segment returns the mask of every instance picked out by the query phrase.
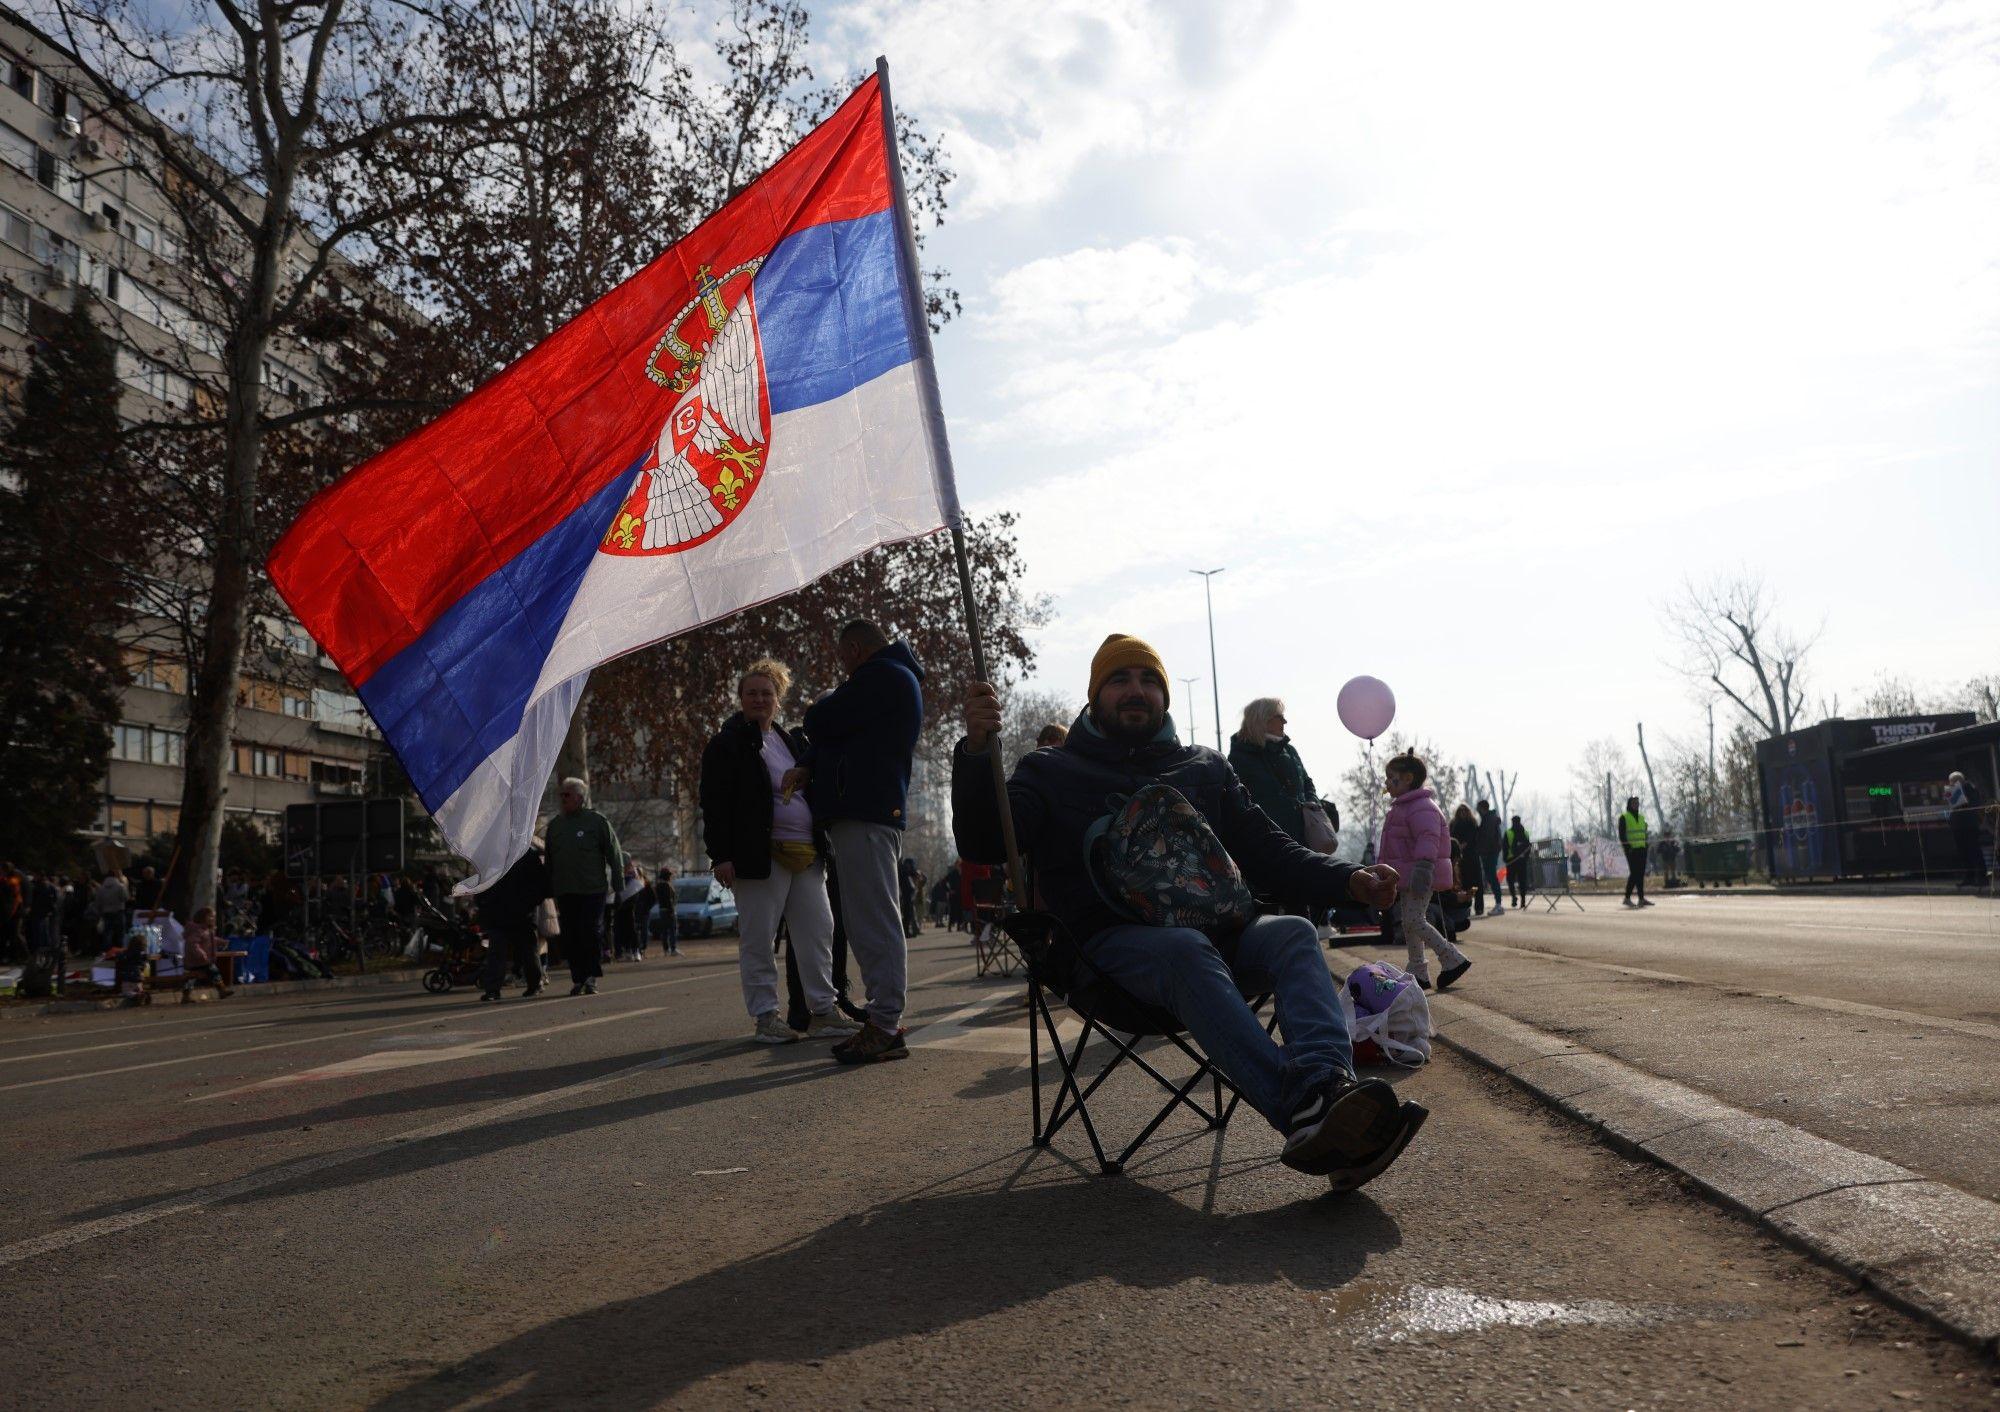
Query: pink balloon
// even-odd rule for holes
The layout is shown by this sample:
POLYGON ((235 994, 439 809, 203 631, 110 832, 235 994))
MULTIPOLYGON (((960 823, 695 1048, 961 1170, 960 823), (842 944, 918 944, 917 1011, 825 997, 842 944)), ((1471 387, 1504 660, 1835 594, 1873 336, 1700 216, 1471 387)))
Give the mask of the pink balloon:
POLYGON ((1354 677, 1342 687, 1337 697, 1337 711, 1344 725, 1354 734, 1372 741, 1388 729, 1395 716, 1395 697, 1387 684, 1371 676, 1354 677))

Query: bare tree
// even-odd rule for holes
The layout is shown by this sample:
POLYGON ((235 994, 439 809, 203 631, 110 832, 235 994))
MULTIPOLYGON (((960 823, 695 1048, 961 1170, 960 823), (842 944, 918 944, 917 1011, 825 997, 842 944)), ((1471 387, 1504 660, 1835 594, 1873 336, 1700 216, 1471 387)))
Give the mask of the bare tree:
POLYGON ((1579 758, 1571 769, 1571 790, 1578 807, 1577 823, 1588 819, 1595 828, 1611 834, 1616 813, 1626 799, 1640 793, 1639 776, 1620 745, 1611 738, 1598 738, 1585 743, 1579 758), (1610 786, 1610 800, 1606 800, 1607 779, 1610 786))
POLYGON ((1818 634, 1800 637, 1776 623, 1774 607, 1760 579, 1739 574, 1702 581, 1685 580, 1680 596, 1667 605, 1663 614, 1684 648, 1679 670, 1699 686, 1703 697, 1717 691, 1770 736, 1783 735, 1807 723, 1803 663, 1818 634))
POLYGON ((450 174, 414 187, 385 185, 380 176, 407 169, 411 152, 444 142, 471 153, 503 136, 509 119, 480 108, 433 109, 424 104, 422 76, 435 66, 439 36, 478 19, 477 0, 298 0, 256 4, 218 0, 169 13, 133 0, 48 0, 42 10, 71 50, 85 89, 105 107, 104 128, 179 218, 183 268, 172 296, 152 290, 150 319, 177 337, 183 370, 200 388, 185 419, 171 426, 208 443, 188 464, 212 468, 197 482, 210 506, 213 531, 200 577, 173 902, 185 910, 211 902, 246 640, 272 523, 268 505, 273 435, 357 409, 270 387, 268 359, 336 287, 369 318, 369 299, 339 278, 344 255, 409 206, 446 199, 456 187, 450 174))

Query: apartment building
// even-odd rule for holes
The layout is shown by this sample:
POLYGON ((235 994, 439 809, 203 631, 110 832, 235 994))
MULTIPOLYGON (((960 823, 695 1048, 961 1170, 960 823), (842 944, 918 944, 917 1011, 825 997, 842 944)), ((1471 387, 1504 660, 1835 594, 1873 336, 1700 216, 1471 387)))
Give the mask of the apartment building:
MULTIPOLYGON (((0 401, 12 404, 25 374, 34 338, 83 285, 96 295, 107 326, 114 325, 128 416, 150 418, 205 405, 204 378, 223 349, 218 332, 203 320, 177 220, 156 186, 133 166, 144 158, 77 82, 62 48, 12 11, 0 6, 0 401)), ((245 665, 226 809, 275 832, 285 805, 367 792, 382 754, 380 740, 356 695, 297 623, 268 617, 257 622, 245 665)), ((106 723, 113 745, 95 834, 135 842, 174 832, 181 797, 187 667, 171 617, 132 604, 119 624, 133 672, 118 720, 106 723)), ((301 405, 318 397, 323 373, 314 349, 295 344, 277 348, 265 363, 266 386, 275 398, 301 405)), ((199 593, 199 566, 166 569, 186 592, 199 593)))

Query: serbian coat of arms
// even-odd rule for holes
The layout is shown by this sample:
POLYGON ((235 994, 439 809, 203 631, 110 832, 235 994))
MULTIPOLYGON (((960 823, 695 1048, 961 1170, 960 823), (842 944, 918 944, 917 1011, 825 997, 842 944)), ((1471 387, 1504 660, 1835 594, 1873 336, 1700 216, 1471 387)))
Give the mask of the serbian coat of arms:
POLYGON ((695 297, 672 318, 646 364, 647 377, 678 395, 632 493, 617 514, 599 549, 614 555, 650 555, 679 552, 705 542, 726 529, 757 489, 770 433, 770 407, 752 283, 762 259, 754 259, 717 276, 705 265, 698 272, 695 297))

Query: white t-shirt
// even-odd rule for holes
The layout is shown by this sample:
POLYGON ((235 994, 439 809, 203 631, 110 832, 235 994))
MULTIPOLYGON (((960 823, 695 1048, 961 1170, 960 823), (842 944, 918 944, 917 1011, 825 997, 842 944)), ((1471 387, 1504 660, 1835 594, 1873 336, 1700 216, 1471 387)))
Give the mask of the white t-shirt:
POLYGON ((812 816, 802 791, 796 791, 788 803, 783 797, 782 778, 797 763, 780 733, 773 728, 762 731, 761 755, 767 769, 773 797, 773 820, 772 837, 774 841, 810 841, 812 834, 812 816))

